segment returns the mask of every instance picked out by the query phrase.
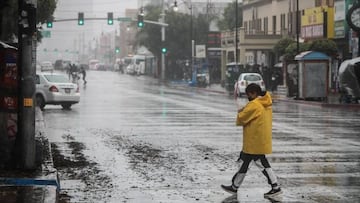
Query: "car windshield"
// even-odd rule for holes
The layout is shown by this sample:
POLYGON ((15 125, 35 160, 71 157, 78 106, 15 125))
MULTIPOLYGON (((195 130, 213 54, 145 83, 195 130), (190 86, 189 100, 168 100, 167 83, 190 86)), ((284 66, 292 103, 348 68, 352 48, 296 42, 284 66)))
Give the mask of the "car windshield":
POLYGON ((244 80, 249 81, 257 81, 262 80, 260 76, 258 75, 245 75, 244 78, 244 80))
POLYGON ((55 83, 69 83, 69 80, 63 75, 44 75, 44 77, 45 77, 47 81, 55 83))

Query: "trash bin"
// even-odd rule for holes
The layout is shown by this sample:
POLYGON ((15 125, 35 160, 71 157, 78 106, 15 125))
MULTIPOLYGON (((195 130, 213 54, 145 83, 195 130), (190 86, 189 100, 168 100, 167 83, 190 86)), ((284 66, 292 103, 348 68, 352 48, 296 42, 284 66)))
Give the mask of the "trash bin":
POLYGON ((320 52, 311 51, 307 51, 301 53, 295 57, 295 60, 298 61, 298 98, 308 100, 312 99, 313 100, 325 100, 328 95, 329 73, 329 62, 330 58, 325 54, 320 52))

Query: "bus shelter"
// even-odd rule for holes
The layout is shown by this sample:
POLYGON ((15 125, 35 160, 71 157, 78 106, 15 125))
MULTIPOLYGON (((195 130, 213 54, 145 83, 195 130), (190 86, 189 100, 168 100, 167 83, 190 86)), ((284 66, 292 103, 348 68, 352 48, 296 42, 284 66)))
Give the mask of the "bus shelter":
POLYGON ((298 63, 298 98, 307 100, 311 99, 324 100, 326 99, 328 95, 329 73, 329 64, 330 58, 326 54, 319 52, 311 51, 307 51, 301 53, 294 58, 298 63))

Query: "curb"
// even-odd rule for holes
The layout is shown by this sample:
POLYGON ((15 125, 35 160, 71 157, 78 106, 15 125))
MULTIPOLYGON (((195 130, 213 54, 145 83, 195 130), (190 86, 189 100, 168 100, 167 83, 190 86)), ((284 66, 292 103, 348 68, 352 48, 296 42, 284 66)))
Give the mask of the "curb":
POLYGON ((42 156, 41 164, 42 174, 43 179, 47 179, 46 180, 57 184, 51 184, 56 186, 57 193, 60 189, 60 182, 57 171, 54 166, 54 164, 51 150, 51 146, 47 136, 46 135, 45 131, 46 127, 42 112, 40 108, 36 107, 35 114, 36 114, 35 119, 36 117, 36 134, 35 138, 38 142, 41 156, 42 156))
POLYGON ((325 103, 308 101, 298 100, 290 100, 292 99, 274 97, 273 101, 274 100, 276 102, 282 102, 300 104, 305 105, 322 107, 326 108, 330 108, 347 109, 356 110, 360 110, 360 105, 358 104, 339 104, 325 103))
POLYGON ((57 171, 54 167, 50 144, 45 132, 45 124, 41 110, 38 108, 35 109, 35 131, 36 153, 36 162, 37 168, 35 171, 13 170, 7 172, 9 173, 3 174, 7 177, 0 177, 0 202, 27 202, 50 203, 57 203, 60 189, 60 185, 57 171))

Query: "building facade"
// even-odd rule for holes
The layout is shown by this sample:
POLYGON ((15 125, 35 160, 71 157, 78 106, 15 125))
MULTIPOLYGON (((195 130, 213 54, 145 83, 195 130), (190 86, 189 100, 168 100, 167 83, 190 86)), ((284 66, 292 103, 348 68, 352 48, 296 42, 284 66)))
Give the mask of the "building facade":
MULTIPOLYGON (((300 27, 297 29, 296 25, 300 26, 300 22, 296 22, 297 19, 296 14, 297 9, 296 0, 244 0, 242 5, 243 13, 243 27, 238 29, 238 52, 239 56, 235 57, 235 31, 228 31, 222 32, 222 79, 225 79, 225 68, 227 63, 234 62, 236 57, 240 64, 260 65, 263 66, 271 67, 279 60, 279 56, 274 56, 272 52, 273 47, 280 39, 285 37, 296 38, 298 29, 300 33, 300 27)), ((299 21, 301 21, 300 16, 304 9, 315 7, 315 1, 309 0, 304 1, 299 1, 299 21)))

